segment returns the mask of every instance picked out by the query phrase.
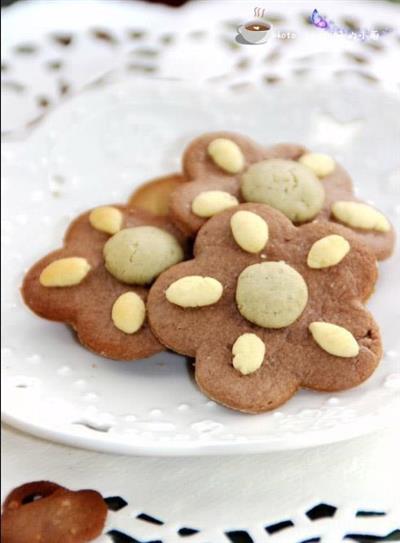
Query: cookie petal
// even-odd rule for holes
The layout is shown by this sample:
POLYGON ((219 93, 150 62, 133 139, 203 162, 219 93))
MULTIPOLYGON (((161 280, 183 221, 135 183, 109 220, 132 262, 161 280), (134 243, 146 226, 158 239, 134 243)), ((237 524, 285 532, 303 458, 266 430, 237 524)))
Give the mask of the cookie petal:
MULTIPOLYGON (((327 299, 351 299, 358 298, 364 301, 371 295, 377 279, 377 270, 376 259, 371 249, 361 242, 357 234, 349 229, 339 225, 325 222, 315 222, 298 228, 296 237, 293 241, 293 255, 297 252, 296 259, 300 265, 306 267, 307 282, 310 288, 312 297, 319 298, 323 295, 327 299), (350 245, 350 249, 335 265, 319 268, 310 267, 309 255, 314 244, 331 235, 339 236, 350 245)), ((329 261, 328 254, 323 257, 329 261)))
POLYGON ((34 265, 25 276, 21 291, 25 302, 30 308, 34 312, 38 315, 51 320, 73 322, 75 318, 76 309, 86 298, 90 289, 90 285, 94 275, 96 275, 99 263, 91 259, 88 261, 92 268, 88 273, 84 280, 79 284, 67 287, 55 287, 51 288, 43 286, 40 281, 40 277, 44 269, 50 264, 61 258, 76 257, 87 258, 86 253, 82 248, 74 247, 68 247, 49 254, 34 265))
POLYGON ((294 372, 287 369, 281 356, 279 346, 282 345, 283 335, 279 334, 270 335, 265 346, 265 355, 263 364, 254 372, 244 375, 233 366, 232 346, 234 342, 233 338, 223 343, 213 340, 203 344, 196 355, 195 378, 198 386, 209 398, 230 408, 249 413, 259 413, 273 409, 284 403, 293 396, 299 387, 300 381, 294 372))
POLYGON ((187 177, 191 180, 202 177, 215 176, 222 178, 229 176, 235 175, 220 167, 213 158, 209 150, 211 144, 217 140, 227 140, 233 143, 234 145, 242 155, 244 165, 257 161, 262 159, 263 149, 250 139, 235 133, 225 132, 217 132, 213 133, 208 133, 201 136, 192 141, 186 149, 183 158, 183 169, 187 177))
POLYGON ((329 353, 317 343, 307 326, 302 326, 288 335, 288 343, 284 348, 287 354, 291 369, 297 371, 302 381, 302 386, 320 391, 334 391, 347 389, 357 386, 369 377, 378 365, 382 352, 382 345, 378 327, 371 315, 359 302, 354 301, 344 305, 332 303, 321 308, 308 317, 309 323, 317 321, 331 323, 341 327, 352 335, 359 346, 359 353, 353 357, 336 356, 329 353), (289 353, 297 350, 298 354, 295 358, 289 356, 289 353))
POLYGON ((393 227, 386 217, 380 212, 371 206, 367 206, 364 202, 358 200, 353 197, 344 197, 343 199, 345 204, 358 204, 363 208, 370 208, 374 216, 375 212, 377 216, 377 221, 381 221, 382 230, 374 229, 357 228, 340 220, 334 213, 335 205, 341 203, 339 198, 333 201, 331 207, 327 210, 329 219, 338 223, 346 226, 351 229, 356 234, 358 239, 370 247, 379 261, 387 258, 392 254, 395 243, 395 231, 393 227))
MULTIPOLYGON (((348 173, 343 167, 336 163, 335 170, 321 181, 325 189, 325 198, 324 207, 317 219, 323 219, 337 222, 332 213, 332 206, 336 201, 341 200, 353 201, 360 202, 353 195, 352 181, 348 173)), ((392 226, 388 232, 384 232, 356 230, 351 230, 356 234, 358 239, 370 247, 378 260, 383 260, 389 257, 393 251, 395 243, 395 232, 392 226)))
POLYGON ((176 225, 189 235, 195 234, 207 220, 193 213, 192 208, 193 202, 198 195, 204 192, 218 188, 219 191, 226 192, 239 199, 239 186, 236 180, 232 178, 220 179, 213 177, 200 182, 192 183, 186 183, 179 187, 171 194, 169 207, 171 218, 176 225))
MULTIPOLYGON (((217 254, 213 255, 207 254, 207 258, 201 258, 177 264, 159 276, 150 291, 147 305, 149 322, 153 332, 165 346, 177 352, 189 356, 195 356, 197 350, 203 342, 208 342, 218 329, 220 335, 224 335, 226 328, 232 328, 239 336, 242 319, 233 308, 234 318, 231 318, 236 283, 234 270, 221 266, 221 261, 217 254), (216 280, 222 290, 222 294, 213 304, 196 307, 183 307, 168 300, 167 293, 172 285, 176 284, 180 278, 193 277, 208 277, 216 280)), ((235 261, 235 255, 226 255, 232 257, 235 261)))
POLYGON ((286 260, 286 250, 295 233, 295 228, 289 220, 283 214, 264 204, 240 204, 240 211, 248 211, 260 217, 266 224, 268 228, 268 241, 263 250, 259 251, 256 255, 243 251, 236 241, 232 232, 231 223, 231 217, 238 212, 238 208, 229 209, 210 219, 203 227, 198 234, 195 245, 195 252, 196 256, 211 248, 216 249, 223 249, 230 250, 236 253, 238 259, 244 259, 245 263, 250 264, 254 258, 258 261, 260 255, 266 255, 268 259, 275 260, 286 260))
POLYGON ((87 297, 75 311, 75 328, 81 343, 90 349, 112 359, 128 361, 145 358, 162 351, 163 347, 153 335, 146 318, 141 326, 137 327, 134 333, 130 333, 119 328, 115 320, 115 313, 113 309, 120 296, 128 292, 136 293, 145 303, 147 296, 147 290, 143 287, 124 285, 115 279, 103 268, 99 268, 91 286, 91 292, 97 292, 97 296, 87 297))

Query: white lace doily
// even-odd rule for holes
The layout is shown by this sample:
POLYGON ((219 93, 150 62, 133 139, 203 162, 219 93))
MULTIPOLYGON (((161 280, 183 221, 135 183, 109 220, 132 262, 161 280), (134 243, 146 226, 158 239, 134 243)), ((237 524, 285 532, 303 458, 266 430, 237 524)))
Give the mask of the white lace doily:
POLYGON ((104 532, 113 534, 100 537, 97 543, 128 543, 161 541, 165 543, 296 543, 311 541, 326 543, 383 541, 384 536, 391 534, 399 540, 399 521, 400 515, 398 455, 400 439, 391 433, 378 432, 373 438, 363 437, 347 442, 300 451, 288 451, 277 454, 245 455, 234 457, 191 457, 166 459, 114 456, 72 449, 31 438, 6 427, 3 438, 6 480, 3 491, 30 480, 50 479, 71 488, 95 488, 99 490, 115 510, 110 512, 104 532), (369 535, 369 539, 361 539, 360 534, 369 535), (354 538, 344 538, 348 534, 354 534, 354 538))
POLYGON ((184 79, 192 81, 208 81, 219 87, 233 87, 239 90, 257 82, 267 89, 283 79, 301 80, 314 73, 320 82, 328 74, 338 81, 349 78, 362 81, 368 86, 381 86, 397 92, 400 79, 399 71, 393 68, 400 63, 399 20, 399 7, 382 1, 350 2, 321 0, 318 10, 344 28, 392 30, 378 40, 362 41, 328 33, 309 25, 311 7, 297 0, 271 1, 265 6, 267 19, 274 24, 274 38, 262 46, 245 46, 236 41, 236 27, 254 16, 255 3, 238 0, 194 1, 176 9, 130 1, 68 0, 54 2, 43 0, 29 0, 7 8, 3 23, 2 89, 6 94, 3 109, 2 131, 11 132, 35 122, 50 109, 89 84, 96 85, 116 76, 129 77, 148 76, 154 78, 184 79))
MULTIPOLYGON (((86 2, 75 2, 27 2, 8 9, 3 21, 10 31, 3 32, 2 88, 6 91, 4 133, 16 140, 26 136, 26 127, 35 126, 45 113, 89 85, 101 85, 105 79, 145 76, 189 79, 208 83, 219 89, 231 88, 239 101, 245 102, 248 89, 256 87, 273 96, 292 83, 303 88, 312 81, 318 82, 308 101, 328 99, 315 118, 312 132, 309 123, 301 127, 301 115, 294 121, 304 142, 331 151, 363 180, 362 193, 395 219, 399 212, 399 186, 396 157, 390 146, 367 151, 357 160, 350 151, 353 139, 368 147, 373 137, 382 141, 391 129, 391 143, 398 137, 388 104, 399 85, 399 73, 393 69, 400 52, 398 32, 394 31, 377 43, 363 43, 329 35, 304 24, 308 13, 300 2, 268 2, 267 12, 277 31, 296 33, 296 40, 272 40, 265 48, 236 44, 235 25, 251 18, 254 6, 247 2, 197 2, 176 10, 130 2, 86 2), (363 95, 384 97, 382 106, 375 101, 373 108, 354 98, 353 85, 364 90, 363 95), (347 88, 347 101, 336 101, 325 82, 347 88), (391 197, 385 198, 379 186, 363 181, 379 173, 391 197), (374 128, 366 132, 358 117, 372 112, 374 128), (384 171, 376 167, 383 160, 384 171)), ((8 469, 4 492, 28 479, 47 478, 74 488, 96 487, 106 496, 120 496, 129 504, 110 514, 108 528, 117 542, 146 541, 245 542, 280 541, 286 543, 308 541, 339 542, 348 534, 388 535, 399 527, 397 450, 399 438, 388 433, 304 451, 252 457, 155 460, 106 456, 52 445, 5 429, 8 469), (29 463, 20 452, 30 449, 29 463), (329 505, 311 513, 322 502, 329 505)), ((41 218, 40 230, 33 234, 26 212, 15 208, 13 220, 4 224, 5 242, 13 243, 16 229, 28 229, 36 243, 28 243, 20 259, 14 251, 8 265, 18 270, 58 243, 70 216, 81 209, 93 205, 93 190, 100 201, 127 196, 133 182, 176 168, 178 152, 187 138, 219 121, 208 116, 205 108, 202 129, 188 130, 179 141, 160 137, 160 147, 171 141, 164 155, 158 155, 150 167, 112 145, 119 125, 110 126, 101 140, 120 166, 118 186, 110 188, 105 170, 97 184, 92 171, 94 155, 86 155, 84 177, 92 191, 84 197, 79 189, 82 170, 74 171, 74 163, 64 159, 77 151, 73 117, 68 119, 71 131, 62 138, 50 130, 39 155, 26 156, 26 144, 5 144, 6 175, 11 180, 25 177, 31 185, 20 198, 30 203, 30 216, 41 218), (51 212, 42 213, 48 194, 52 194, 51 212), (105 186, 104 198, 97 189, 105 186)), ((91 369, 83 381, 74 378, 75 365, 57 364, 45 375, 49 382, 76 383, 73 392, 87 416, 81 435, 102 434, 115 423, 97 409, 98 394, 91 389, 91 369)), ((396 28, 397 7, 381 2, 360 3, 320 2, 318 8, 337 22, 368 27, 396 28)), ((393 364, 391 373, 399 373, 397 331, 399 317, 391 296, 372 299, 374 314, 388 316, 394 328, 385 339, 388 364, 393 364)), ((34 367, 44 364, 33 352, 22 359, 33 381, 15 382, 10 404, 17 406, 19 394, 41 394, 34 367)), ((297 418, 283 417, 295 441, 298 430, 312 424, 328 433, 332 418, 324 418, 325 411, 306 411, 299 427, 297 418)), ((286 115, 272 136, 253 122, 244 130, 263 140, 286 139, 293 115, 286 115)), ((50 331, 53 343, 71 345, 69 334, 59 326, 35 320, 31 336, 44 327, 50 331)), ((14 329, 22 324, 14 317, 15 289, 21 278, 12 273, 12 287, 7 286, 4 310, 14 329)), ((214 410, 219 408, 210 403, 203 406, 213 414, 201 419, 196 434, 213 439, 220 429, 215 427, 214 410)), ((27 347, 26 340, 15 345, 5 342, 6 364, 15 369, 15 353, 27 347)), ((336 412, 341 423, 354 422, 353 416, 332 400, 327 411, 336 412)), ((379 391, 394 398, 400 381, 393 375, 379 391)), ((155 407, 145 415, 158 431, 164 415, 155 407)), ((395 259, 383 265, 381 282, 397 273, 395 259)), ((49 420, 54 404, 41 412, 30 409, 38 423, 49 420)), ((140 428, 141 442, 153 439, 152 430, 140 428)), ((141 422, 141 415, 126 421, 125 428, 141 422)), ((193 407, 182 404, 180 413, 191 415, 193 407)), ((152 369, 143 367, 143 373, 150 378, 152 369)), ((119 500, 109 501, 116 508, 124 503, 119 500)), ((232 115, 229 128, 238 128, 232 115)), ((163 368, 156 368, 158 376, 168 372, 163 368)), ((169 369, 178 379, 182 372, 169 369)), ((76 346, 76 356, 83 352, 76 346)), ((380 422, 372 416, 371 424, 380 422)))

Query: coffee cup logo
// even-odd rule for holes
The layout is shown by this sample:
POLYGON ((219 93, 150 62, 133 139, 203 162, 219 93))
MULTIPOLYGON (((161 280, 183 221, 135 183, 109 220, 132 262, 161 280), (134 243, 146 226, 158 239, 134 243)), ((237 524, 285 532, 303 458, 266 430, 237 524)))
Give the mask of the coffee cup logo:
POLYGON ((255 20, 249 21, 244 24, 240 25, 237 30, 239 34, 243 37, 246 42, 250 44, 259 44, 266 43, 269 39, 271 35, 272 31, 272 25, 269 23, 262 20, 257 19, 255 20))
POLYGON ((259 44, 266 43, 269 39, 272 33, 272 24, 266 21, 262 18, 266 10, 258 8, 254 8, 254 14, 256 18, 245 23, 239 26, 237 29, 239 35, 237 40, 248 44, 259 44))

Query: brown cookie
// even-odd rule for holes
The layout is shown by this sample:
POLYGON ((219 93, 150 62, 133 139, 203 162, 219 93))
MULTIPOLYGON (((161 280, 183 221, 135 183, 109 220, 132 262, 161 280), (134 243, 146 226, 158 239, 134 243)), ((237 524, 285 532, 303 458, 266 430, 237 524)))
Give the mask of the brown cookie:
POLYGON ((6 499, 3 506, 1 536, 1 543, 31 543, 35 542, 52 543, 83 543, 91 541, 100 535, 103 529, 107 513, 107 506, 100 494, 92 490, 71 491, 54 483, 46 481, 38 481, 23 485, 13 490, 6 499))
POLYGON ((357 386, 371 375, 380 360, 382 349, 379 329, 363 303, 372 293, 377 276, 376 260, 372 252, 354 232, 340 225, 321 221, 295 227, 283 214, 264 204, 242 204, 210 219, 199 232, 194 249, 195 259, 174 266, 159 276, 150 291, 148 300, 149 322, 154 333, 164 345, 177 352, 196 359, 195 378, 201 390, 212 399, 228 407, 245 412, 256 413, 273 409, 287 401, 300 387, 323 391, 338 391, 357 386))
POLYGON ((22 293, 25 303, 38 315, 50 320, 65 322, 74 328, 82 345, 103 356, 119 360, 133 360, 145 358, 163 350, 162 346, 153 335, 147 323, 145 305, 150 284, 161 271, 183 259, 184 253, 184 238, 166 218, 154 216, 142 210, 117 205, 101 207, 81 215, 71 224, 65 236, 63 248, 48 255, 35 264, 26 275, 22 287, 22 293))
POLYGON ((171 193, 184 182, 186 182, 186 178, 181 174, 171 174, 169 175, 157 178, 142 185, 134 191, 128 202, 128 206, 143 209, 152 213, 164 216, 168 215, 169 209, 169 201, 171 193))
POLYGON ((361 202, 354 196, 351 178, 345 170, 329 156, 309 152, 305 147, 295 144, 280 144, 265 148, 245 137, 230 132, 218 132, 203 135, 193 141, 186 150, 183 157, 183 172, 189 182, 177 188, 171 195, 170 208, 171 218, 179 228, 191 235, 195 234, 210 215, 235 204, 226 197, 222 198, 209 209, 209 214, 200 206, 195 207, 201 194, 205 200, 209 191, 222 191, 234 196, 240 202, 250 202, 265 203, 280 210, 297 225, 315 219, 341 223, 350 228, 366 243, 371 247, 378 259, 385 259, 392 253, 395 240, 394 229, 381 213, 361 202))

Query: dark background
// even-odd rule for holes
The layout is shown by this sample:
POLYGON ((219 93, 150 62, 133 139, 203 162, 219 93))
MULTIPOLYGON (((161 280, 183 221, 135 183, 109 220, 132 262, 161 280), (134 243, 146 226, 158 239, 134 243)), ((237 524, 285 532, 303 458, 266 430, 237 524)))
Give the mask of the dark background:
MULTIPOLYGON (((179 6, 185 3, 186 3, 187 0, 144 0, 151 3, 158 3, 167 4, 173 6, 179 6)), ((17 1, 22 1, 20 0, 1 0, 1 6, 4 7, 13 3, 17 1)), ((387 0, 396 3, 400 3, 400 0, 387 0)), ((52 1, 56 1, 58 0, 54 0, 52 1)), ((128 1, 130 0, 125 0, 128 1)))
MULTIPOLYGON (((158 3, 167 4, 173 6, 179 6, 185 3, 186 3, 187 0, 146 0, 147 2, 154 3, 158 3)), ((1 7, 4 7, 21 0, 1 0, 1 7)), ((58 0, 52 0, 54 2, 58 0)), ((125 0, 128 1, 130 0, 125 0)))
MULTIPOLYGON (((187 0, 143 0, 148 2, 153 3, 167 4, 173 6, 179 6, 187 2, 187 0)), ((4 7, 11 4, 22 0, 1 0, 1 7, 4 7)), ((386 0, 388 1, 396 3, 400 3, 400 0, 386 0)), ((54 0, 52 1, 56 1, 58 0, 54 0)), ((128 1, 130 0, 125 0, 128 1)))

